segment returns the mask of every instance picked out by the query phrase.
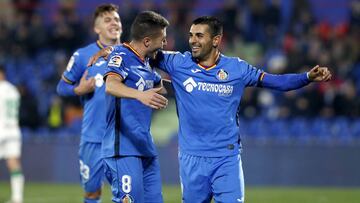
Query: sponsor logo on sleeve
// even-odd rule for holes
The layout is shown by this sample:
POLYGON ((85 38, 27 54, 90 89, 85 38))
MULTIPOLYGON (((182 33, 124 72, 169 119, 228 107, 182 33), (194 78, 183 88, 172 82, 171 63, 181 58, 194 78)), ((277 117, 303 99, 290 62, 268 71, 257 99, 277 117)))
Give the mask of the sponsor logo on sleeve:
POLYGON ((109 61, 108 66, 115 67, 120 67, 120 66, 122 62, 122 57, 119 55, 115 55, 114 57, 113 55, 109 61))

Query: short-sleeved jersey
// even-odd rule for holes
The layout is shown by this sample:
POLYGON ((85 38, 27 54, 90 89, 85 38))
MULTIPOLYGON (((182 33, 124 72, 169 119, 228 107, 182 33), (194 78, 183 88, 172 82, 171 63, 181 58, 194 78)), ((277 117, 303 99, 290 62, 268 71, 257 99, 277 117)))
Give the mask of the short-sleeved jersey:
POLYGON ((14 86, 10 83, 6 81, 0 81, 0 138, 10 137, 15 136, 20 136, 19 122, 18 118, 20 101, 20 95, 18 91, 15 86, 14 86))
MULTIPOLYGON (((157 154, 150 131, 152 109, 146 106, 136 99, 120 98, 110 95, 106 95, 107 109, 106 121, 107 123, 106 132, 103 139, 102 148, 103 157, 128 156, 142 156, 149 157, 156 156, 157 154)), ((160 76, 155 70, 150 67, 148 59, 142 60, 137 52, 129 45, 124 43, 122 46, 116 46, 117 51, 112 53, 109 57, 108 67, 105 76, 105 80, 108 75, 113 74, 123 78, 123 83, 128 87, 136 89, 140 91, 145 91, 159 84, 161 80, 160 76)))
POLYGON ((88 78, 94 77, 96 81, 95 85, 96 85, 94 92, 81 96, 81 98, 83 105, 83 115, 82 124, 81 141, 94 142, 100 143, 105 130, 106 125, 105 120, 106 113, 105 102, 105 88, 103 80, 103 76, 105 72, 106 66, 106 62, 103 58, 98 60, 94 65, 88 68, 87 65, 89 58, 100 50, 103 47, 98 40, 97 42, 89 45, 76 51, 72 56, 69 61, 66 69, 63 74, 67 82, 77 85, 86 70, 88 70, 88 78))
POLYGON ((225 56, 220 54, 216 63, 210 67, 205 67, 199 64, 194 60, 189 52, 182 54, 178 52, 169 52, 163 51, 158 57, 157 65, 171 76, 172 83, 175 93, 179 123, 179 145, 180 151, 191 155, 211 157, 228 156, 238 153, 240 141, 236 115, 237 111, 244 88, 248 86, 256 86, 261 76, 261 71, 253 67, 246 62, 238 58, 225 56))

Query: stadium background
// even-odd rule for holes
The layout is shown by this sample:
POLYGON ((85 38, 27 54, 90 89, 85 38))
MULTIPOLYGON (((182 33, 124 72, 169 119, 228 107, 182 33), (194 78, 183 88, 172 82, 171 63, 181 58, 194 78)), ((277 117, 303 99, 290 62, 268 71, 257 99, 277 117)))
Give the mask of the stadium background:
MULTIPOLYGON (((298 202, 345 202, 358 201, 360 197, 360 63, 359 29, 360 23, 360 1, 356 0, 207 0, 181 1, 160 0, 146 1, 137 0, 107 1, 119 5, 123 29, 122 41, 128 41, 130 24, 139 10, 155 10, 167 17, 171 23, 168 32, 167 50, 188 51, 187 37, 191 20, 200 15, 210 14, 220 17, 224 23, 223 53, 240 57, 270 73, 302 72, 317 64, 328 66, 333 73, 333 81, 322 84, 312 84, 303 89, 286 93, 252 88, 248 88, 242 97, 241 124, 245 180, 249 190, 248 202, 256 202, 259 193, 269 198, 259 202, 297 202, 293 199, 285 199, 289 186, 312 187, 298 193, 298 202), (333 187, 331 191, 318 192, 316 196, 311 192, 324 187, 333 187), (278 194, 280 199, 270 199, 278 194)), ((23 134, 23 166, 26 179, 25 202, 53 202, 58 199, 62 202, 73 202, 73 200, 57 198, 41 200, 41 194, 56 194, 63 197, 82 195, 78 184, 78 167, 77 154, 82 112, 78 98, 59 98, 55 92, 56 85, 72 53, 78 48, 96 40, 92 30, 92 13, 97 5, 106 1, 85 0, 0 0, 0 65, 4 66, 9 80, 17 86, 21 93, 20 122, 23 134)), ((177 123, 175 105, 172 99, 168 108, 154 114, 152 131, 159 150, 163 182, 166 186, 165 198, 175 195, 173 202, 179 202, 177 151, 177 123)), ((8 193, 7 174, 3 161, 0 167, 0 202, 6 199, 8 193)))

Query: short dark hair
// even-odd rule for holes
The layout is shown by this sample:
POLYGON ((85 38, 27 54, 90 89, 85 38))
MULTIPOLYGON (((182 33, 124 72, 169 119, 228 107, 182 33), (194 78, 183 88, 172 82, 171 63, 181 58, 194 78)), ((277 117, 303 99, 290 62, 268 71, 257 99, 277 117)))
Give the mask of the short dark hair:
POLYGON ((160 30, 168 26, 169 26, 169 24, 168 20, 161 15, 155 12, 151 11, 143 11, 137 15, 131 27, 131 38, 134 40, 140 40, 146 37, 150 37, 158 34, 160 30))
POLYGON ((99 5, 96 9, 93 16, 93 21, 95 22, 96 19, 100 16, 107 12, 111 12, 113 11, 118 12, 119 7, 117 5, 111 4, 101 4, 103 5, 99 5))
POLYGON ((205 24, 209 26, 210 32, 212 36, 213 37, 217 35, 222 35, 223 33, 223 26, 221 21, 215 17, 211 16, 203 16, 194 20, 192 23, 194 25, 201 24, 205 24))

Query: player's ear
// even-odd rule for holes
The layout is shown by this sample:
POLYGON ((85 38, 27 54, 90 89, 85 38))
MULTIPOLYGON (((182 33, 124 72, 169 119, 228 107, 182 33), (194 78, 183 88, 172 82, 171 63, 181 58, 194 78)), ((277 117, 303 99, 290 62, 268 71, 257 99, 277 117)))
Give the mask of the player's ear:
POLYGON ((100 30, 98 26, 99 26, 99 21, 98 23, 99 19, 98 17, 96 20, 95 18, 94 27, 93 28, 95 33, 98 34, 100 34, 100 30))
POLYGON ((213 42, 213 47, 218 47, 220 45, 221 41, 222 35, 215 35, 217 36, 213 37, 213 41, 212 44, 213 42))
POLYGON ((143 39, 143 43, 146 48, 150 46, 151 42, 151 38, 150 37, 146 37, 143 39))
POLYGON ((100 34, 100 30, 95 23, 93 30, 94 28, 94 32, 99 35, 100 34))

